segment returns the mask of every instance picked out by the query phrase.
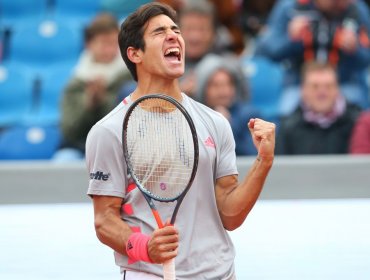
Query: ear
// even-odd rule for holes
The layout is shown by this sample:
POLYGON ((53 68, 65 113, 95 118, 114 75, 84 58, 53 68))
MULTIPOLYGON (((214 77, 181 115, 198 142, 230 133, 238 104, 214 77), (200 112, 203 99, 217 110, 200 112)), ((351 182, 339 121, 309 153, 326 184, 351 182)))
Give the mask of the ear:
POLYGON ((127 55, 130 61, 136 64, 140 63, 141 61, 141 51, 142 50, 131 47, 128 47, 127 50, 127 55))

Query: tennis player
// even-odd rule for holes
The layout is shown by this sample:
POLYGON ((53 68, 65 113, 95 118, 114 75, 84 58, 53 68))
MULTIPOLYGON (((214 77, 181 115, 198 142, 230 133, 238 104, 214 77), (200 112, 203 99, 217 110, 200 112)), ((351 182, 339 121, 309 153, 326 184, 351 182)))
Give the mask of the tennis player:
MULTIPOLYGON (((100 241, 115 250, 115 262, 121 268, 122 279, 128 280, 151 279, 161 279, 163 271, 161 263, 175 257, 177 279, 204 279, 227 280, 236 279, 234 268, 234 247, 227 232, 238 228, 243 222, 254 205, 262 189, 265 180, 273 163, 275 142, 275 125, 260 119, 251 119, 247 124, 259 154, 242 183, 238 181, 238 172, 236 166, 235 144, 229 122, 220 114, 186 96, 180 89, 178 79, 184 72, 184 57, 185 45, 176 21, 176 15, 173 9, 163 4, 152 2, 141 7, 127 18, 120 28, 119 41, 122 56, 138 85, 132 94, 92 128, 88 136, 86 146, 86 159, 90 177, 88 193, 93 199, 96 232, 100 241), (128 173, 123 155, 121 139, 123 119, 128 108, 132 102, 140 97, 151 93, 159 93, 166 94, 178 100, 190 114, 195 124, 199 141, 199 163, 196 177, 180 208, 175 225, 168 225, 159 230, 143 195, 135 186, 128 173)), ((170 215, 174 205, 163 203, 157 205, 162 216, 170 215)))

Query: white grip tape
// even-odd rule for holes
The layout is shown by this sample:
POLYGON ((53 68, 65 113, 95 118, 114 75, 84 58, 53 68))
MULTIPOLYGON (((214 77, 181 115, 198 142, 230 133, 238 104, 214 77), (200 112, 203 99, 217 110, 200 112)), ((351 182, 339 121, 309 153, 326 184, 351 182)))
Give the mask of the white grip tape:
POLYGON ((175 259, 173 258, 163 263, 163 272, 164 280, 176 280, 175 265, 175 259))

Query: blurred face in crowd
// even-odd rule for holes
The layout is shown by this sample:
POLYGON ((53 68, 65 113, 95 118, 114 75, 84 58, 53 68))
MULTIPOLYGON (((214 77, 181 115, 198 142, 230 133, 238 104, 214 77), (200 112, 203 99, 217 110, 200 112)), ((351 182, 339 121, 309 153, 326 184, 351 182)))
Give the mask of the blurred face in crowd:
POLYGON ((210 107, 214 108, 220 106, 230 108, 233 103, 236 94, 236 90, 234 80, 228 72, 224 70, 217 70, 211 77, 208 82, 206 89, 206 104, 210 107))
POLYGON ((108 63, 112 62, 119 53, 118 40, 118 31, 114 31, 116 30, 106 33, 101 33, 94 36, 87 44, 87 48, 92 54, 94 58, 97 63, 108 63))
POLYGON ((183 37, 185 41, 186 45, 186 57, 190 59, 198 59, 205 55, 211 47, 214 40, 214 32, 213 22, 212 18, 206 15, 195 13, 189 13, 181 16, 180 21, 180 25, 183 37))
POLYGON ((326 13, 330 14, 334 14, 334 15, 342 13, 354 0, 314 0, 316 1, 316 5, 320 8, 319 9, 326 13))
POLYGON ((339 94, 339 89, 337 81, 336 74, 333 69, 322 69, 318 70, 312 70, 306 73, 304 79, 302 89, 302 99, 305 105, 309 108, 315 112, 324 114, 331 111, 339 94))

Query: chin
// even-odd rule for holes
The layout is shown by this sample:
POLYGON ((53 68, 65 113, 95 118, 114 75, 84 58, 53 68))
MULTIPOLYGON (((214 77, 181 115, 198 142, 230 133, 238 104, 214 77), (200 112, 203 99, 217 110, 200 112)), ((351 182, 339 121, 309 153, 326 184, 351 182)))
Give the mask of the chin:
POLYGON ((175 71, 169 74, 171 77, 171 78, 176 79, 181 77, 184 73, 184 71, 177 71, 175 72, 175 71))

